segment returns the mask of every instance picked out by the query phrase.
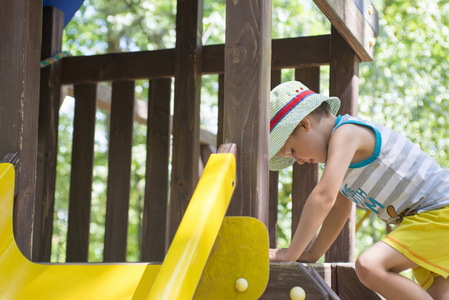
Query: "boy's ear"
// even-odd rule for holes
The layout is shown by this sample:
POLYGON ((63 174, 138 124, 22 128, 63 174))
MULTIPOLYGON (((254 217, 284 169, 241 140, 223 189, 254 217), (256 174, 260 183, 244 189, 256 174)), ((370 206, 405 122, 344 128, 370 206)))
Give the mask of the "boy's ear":
POLYGON ((309 130, 310 128, 311 123, 309 119, 306 116, 298 125, 298 127, 300 127, 304 129, 309 130))

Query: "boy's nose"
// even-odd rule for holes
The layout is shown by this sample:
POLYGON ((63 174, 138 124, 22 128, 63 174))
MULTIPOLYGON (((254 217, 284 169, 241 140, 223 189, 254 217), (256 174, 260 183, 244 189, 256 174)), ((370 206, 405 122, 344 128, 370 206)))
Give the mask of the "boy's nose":
POLYGON ((303 165, 305 161, 304 159, 298 159, 297 157, 296 161, 299 165, 303 165))

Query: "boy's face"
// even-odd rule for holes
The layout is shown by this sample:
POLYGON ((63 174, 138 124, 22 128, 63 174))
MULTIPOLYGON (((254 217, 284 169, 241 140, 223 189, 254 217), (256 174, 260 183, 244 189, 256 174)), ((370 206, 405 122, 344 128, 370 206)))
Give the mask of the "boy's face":
POLYGON ((286 141, 284 145, 278 153, 277 155, 284 157, 290 157, 295 159, 297 163, 301 165, 305 163, 325 163, 327 159, 327 144, 318 130, 313 125, 314 122, 312 118, 306 117, 299 123, 297 127, 286 141))

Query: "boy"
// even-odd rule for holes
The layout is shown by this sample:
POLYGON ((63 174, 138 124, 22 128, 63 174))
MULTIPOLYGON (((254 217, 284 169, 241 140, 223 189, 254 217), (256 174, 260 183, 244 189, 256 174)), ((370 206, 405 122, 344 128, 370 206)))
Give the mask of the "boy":
POLYGON ((353 202, 372 211, 380 218, 389 223, 401 223, 398 227, 383 239, 372 246, 359 256, 356 262, 356 272, 362 283, 388 299, 449 299, 449 170, 441 169, 437 163, 406 138, 383 126, 348 115, 336 116, 340 103, 338 98, 316 94, 299 82, 292 81, 281 84, 272 90, 270 97, 270 170, 279 170, 295 163, 326 163, 321 179, 307 199, 296 231, 288 249, 270 249, 270 261, 289 261, 316 262, 332 244, 349 216, 353 202), (412 267, 419 285, 398 273, 412 267), (304 250, 322 224, 321 230, 309 251, 304 250))

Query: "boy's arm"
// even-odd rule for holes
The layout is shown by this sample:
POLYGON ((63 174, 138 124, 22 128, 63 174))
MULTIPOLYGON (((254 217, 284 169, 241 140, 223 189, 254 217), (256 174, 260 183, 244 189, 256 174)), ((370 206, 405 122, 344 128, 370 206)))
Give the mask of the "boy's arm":
POLYGON ((353 203, 345 196, 340 192, 337 197, 335 203, 333 207, 324 221, 317 237, 308 251, 304 251, 300 257, 299 256, 299 261, 304 262, 316 262, 330 247, 337 237, 344 225, 349 216, 351 211, 353 207, 353 203))
POLYGON ((326 165, 321 179, 308 198, 305 204, 296 230, 289 248, 279 250, 275 249, 270 251, 270 261, 296 261, 301 255, 330 212, 334 205, 342 182, 346 172, 353 158, 361 143, 361 139, 357 137, 353 130, 353 126, 347 125, 341 127, 335 131, 329 143, 326 165))

